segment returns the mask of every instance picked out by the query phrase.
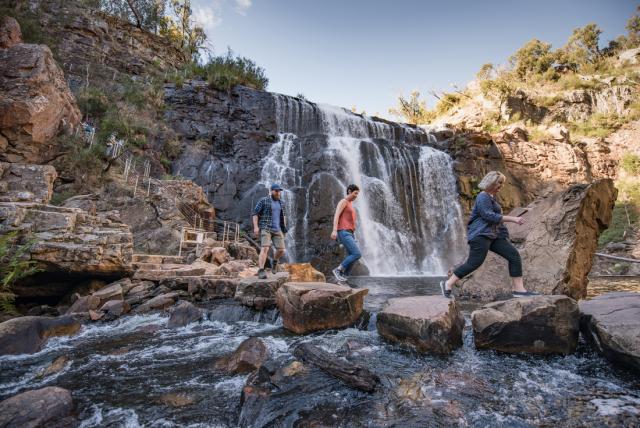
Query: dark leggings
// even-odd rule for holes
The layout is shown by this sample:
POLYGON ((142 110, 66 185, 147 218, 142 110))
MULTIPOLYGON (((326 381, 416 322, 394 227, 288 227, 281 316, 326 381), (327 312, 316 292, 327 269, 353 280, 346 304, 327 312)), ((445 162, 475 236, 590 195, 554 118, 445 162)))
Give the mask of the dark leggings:
POLYGON ((479 236, 469 241, 470 252, 466 262, 455 269, 453 273, 459 278, 463 278, 481 266, 484 261, 489 250, 505 258, 508 262, 509 273, 511 277, 522 277, 522 267, 520 255, 517 250, 508 239, 504 238, 491 239, 483 236, 479 236))

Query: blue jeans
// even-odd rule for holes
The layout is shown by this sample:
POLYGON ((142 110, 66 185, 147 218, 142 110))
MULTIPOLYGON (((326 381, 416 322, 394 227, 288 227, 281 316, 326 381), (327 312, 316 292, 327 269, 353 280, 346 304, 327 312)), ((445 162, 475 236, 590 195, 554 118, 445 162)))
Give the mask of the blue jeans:
POLYGON ((361 258, 361 253, 358 247, 352 232, 345 230, 338 230, 338 236, 339 242, 342 243, 347 252, 347 256, 341 264, 342 269, 345 275, 349 275, 352 267, 355 262, 361 258))

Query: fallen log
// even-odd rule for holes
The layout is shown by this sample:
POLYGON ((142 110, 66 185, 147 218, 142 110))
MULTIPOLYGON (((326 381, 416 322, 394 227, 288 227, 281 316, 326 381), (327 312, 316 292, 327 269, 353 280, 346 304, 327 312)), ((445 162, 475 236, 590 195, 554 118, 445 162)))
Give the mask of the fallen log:
POLYGON ((342 381, 351 387, 368 392, 373 392, 376 388, 380 381, 379 377, 365 368, 339 359, 318 347, 304 342, 296 347, 293 354, 298 358, 317 367, 329 375, 342 381))

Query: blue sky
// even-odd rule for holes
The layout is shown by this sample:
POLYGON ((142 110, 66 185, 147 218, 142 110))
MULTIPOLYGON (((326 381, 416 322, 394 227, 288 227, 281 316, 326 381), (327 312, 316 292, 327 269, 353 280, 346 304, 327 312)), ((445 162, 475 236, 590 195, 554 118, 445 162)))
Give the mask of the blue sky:
POLYGON ((485 62, 505 63, 510 55, 528 40, 538 38, 558 47, 564 44, 574 28, 594 22, 603 30, 602 41, 607 41, 625 32, 624 26, 640 2, 629 0, 541 0, 531 1, 451 0, 438 2, 428 1, 299 0, 192 0, 195 18, 203 25, 216 55, 224 53, 229 45, 237 54, 251 58, 264 68, 269 79, 268 90, 290 95, 303 94, 312 101, 365 110, 370 115, 377 113, 388 117, 388 108, 395 105, 398 94, 407 94, 417 88, 431 105, 435 99, 428 95, 429 90, 451 90, 451 83, 463 87, 485 62))

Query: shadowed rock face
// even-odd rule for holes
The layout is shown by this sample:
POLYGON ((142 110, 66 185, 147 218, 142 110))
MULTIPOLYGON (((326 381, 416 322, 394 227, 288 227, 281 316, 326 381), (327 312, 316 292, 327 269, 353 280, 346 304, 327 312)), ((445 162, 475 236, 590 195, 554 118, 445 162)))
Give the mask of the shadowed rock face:
POLYGON ((411 297, 390 299, 377 317, 377 327, 379 334, 389 341, 409 345, 424 353, 447 354, 462 345, 462 331, 464 327, 464 318, 454 300, 438 296, 415 296, 411 297))
POLYGON ((512 299, 507 301, 491 303, 472 313, 472 321, 474 332, 474 339, 476 347, 480 349, 495 349, 503 352, 516 353, 522 352, 540 354, 569 354, 574 352, 577 345, 579 329, 579 313, 577 303, 571 298, 564 296, 534 296, 530 297, 512 299))
POLYGON ((71 415, 74 408, 74 402, 70 391, 59 387, 46 387, 37 390, 33 390, 24 392, 0 402, 0 426, 5 427, 37 427, 54 426, 58 427, 71 426, 75 426, 77 422, 76 418, 71 415))
MULTIPOLYGON (((617 193, 610 179, 596 181, 590 185, 576 185, 565 191, 537 201, 531 205, 529 211, 523 214, 523 209, 514 210, 513 215, 522 215, 525 220, 525 225, 507 224, 511 239, 518 249, 522 259, 525 288, 545 294, 565 294, 575 299, 585 298, 588 280, 587 276, 591 269, 593 256, 596 250, 598 237, 610 222, 617 193)), ((511 297, 511 281, 508 275, 507 263, 504 259, 490 252, 482 266, 472 274, 461 282, 460 288, 455 289, 458 296, 488 301, 501 297, 511 297)))
POLYGON ((39 317, 33 317, 29 316, 16 318, 0 323, 0 355, 17 354, 28 354, 38 352, 46 343, 49 337, 75 334, 80 328, 80 323, 73 318, 69 316, 57 318, 39 317))
POLYGON ((580 327, 585 339, 609 360, 624 367, 640 372, 640 293, 626 292, 616 292, 605 294, 590 300, 580 302, 580 327))
POLYGON ((369 291, 365 289, 353 289, 347 286, 326 283, 306 282, 302 283, 290 282, 279 288, 276 294, 278 308, 281 314, 284 328, 299 334, 304 334, 314 331, 346 327, 355 323, 362 313, 364 302, 364 298, 369 291))

